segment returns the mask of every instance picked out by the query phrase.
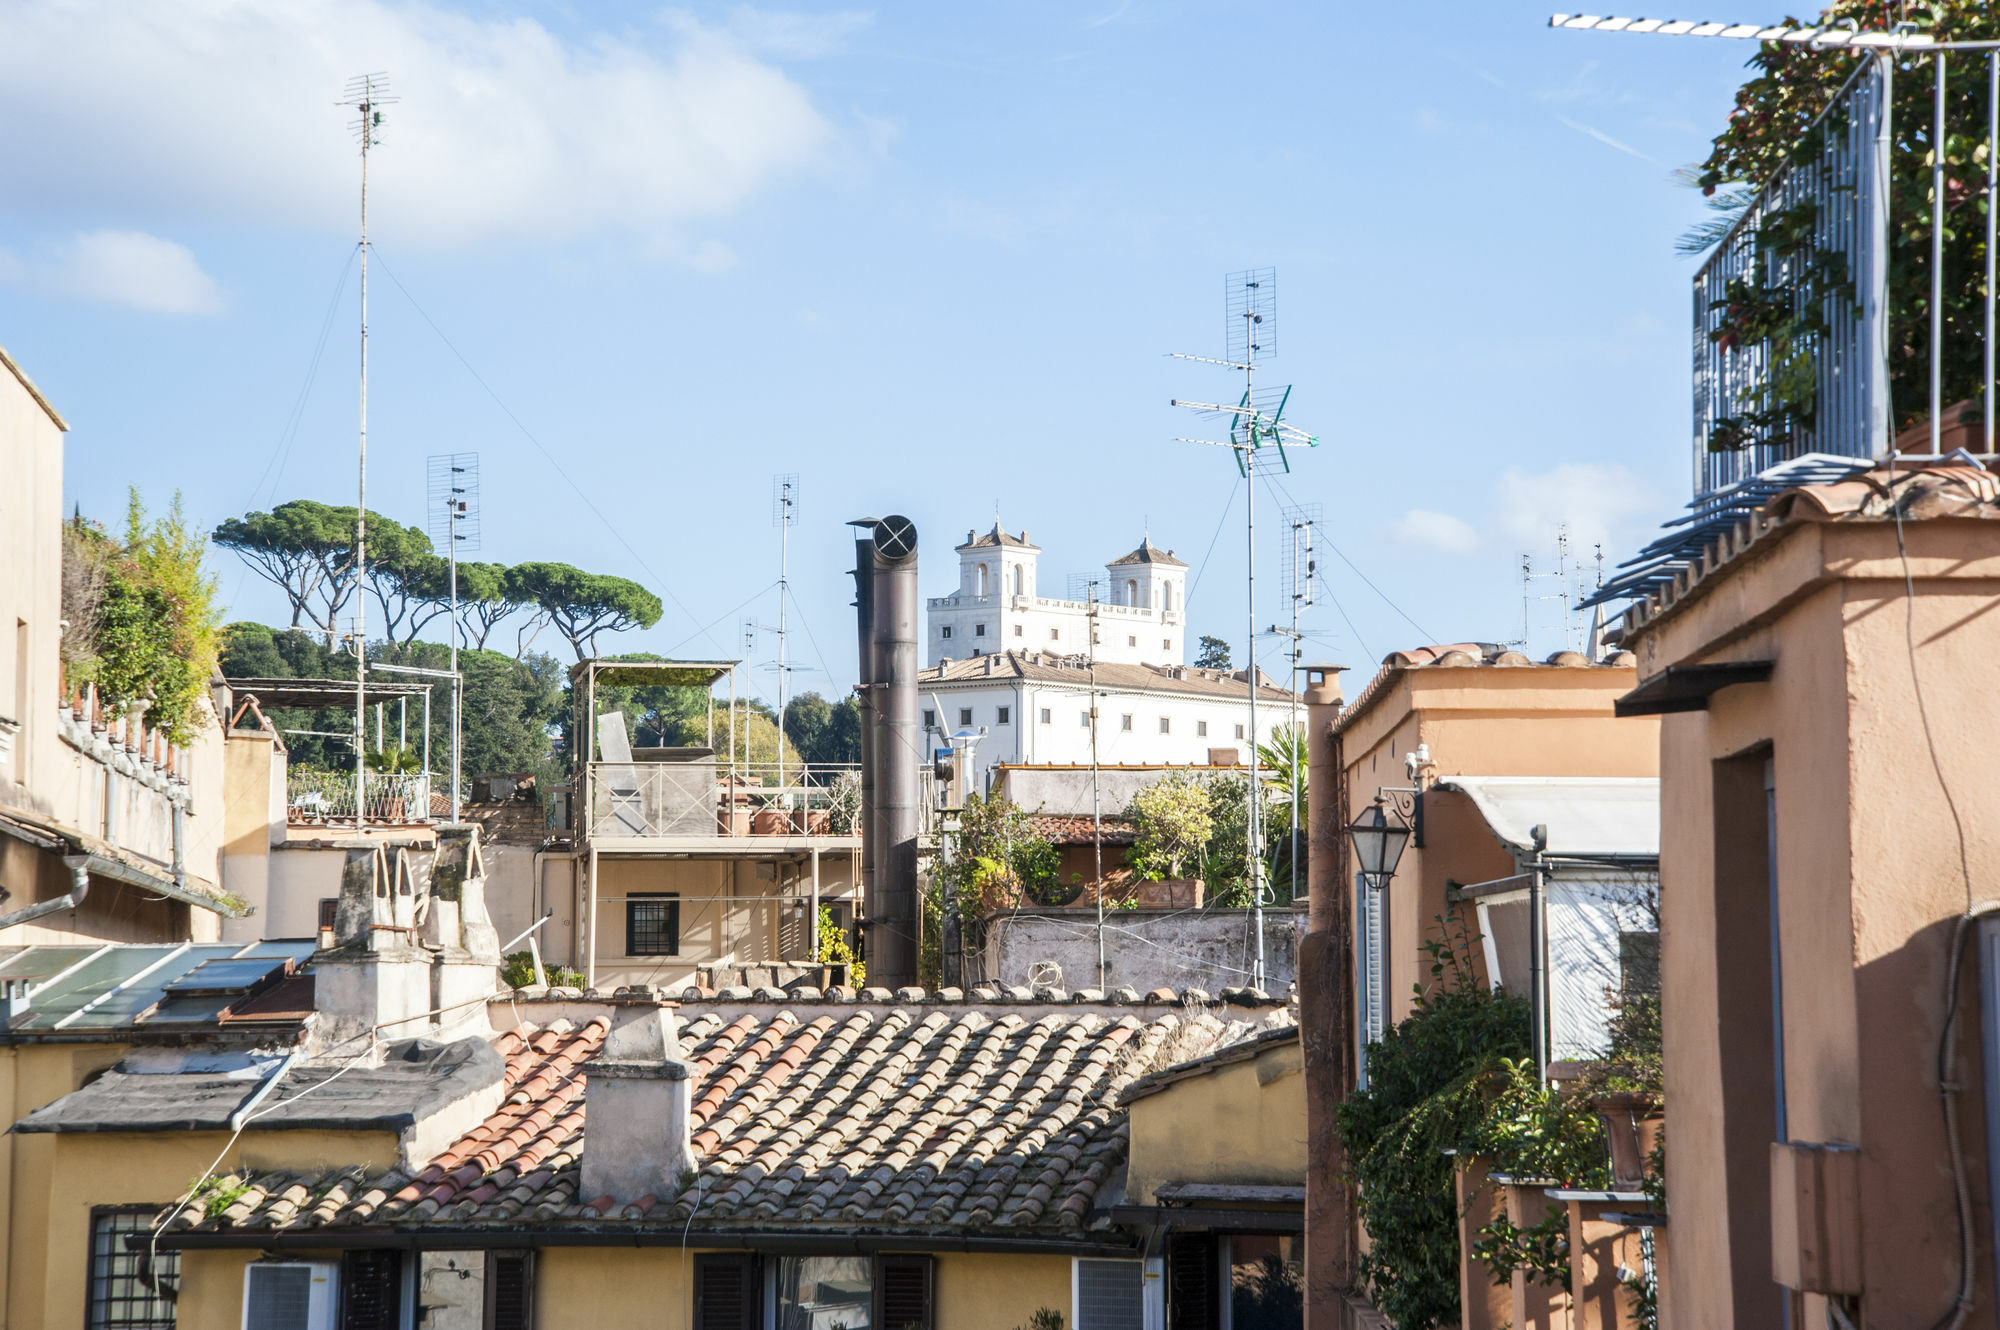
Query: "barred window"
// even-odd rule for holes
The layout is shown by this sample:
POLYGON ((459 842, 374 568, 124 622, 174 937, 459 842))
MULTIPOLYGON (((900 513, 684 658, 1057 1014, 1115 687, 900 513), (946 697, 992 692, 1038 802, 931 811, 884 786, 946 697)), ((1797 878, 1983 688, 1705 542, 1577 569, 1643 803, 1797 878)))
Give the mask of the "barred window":
POLYGON ((173 1330, 176 1324, 175 1305, 179 1284, 178 1252, 150 1250, 150 1223, 160 1206, 92 1210, 91 1223, 90 1277, 86 1326, 91 1330, 173 1330))
POLYGON ((627 899, 627 955, 676 955, 679 951, 680 902, 677 893, 631 893, 627 899))

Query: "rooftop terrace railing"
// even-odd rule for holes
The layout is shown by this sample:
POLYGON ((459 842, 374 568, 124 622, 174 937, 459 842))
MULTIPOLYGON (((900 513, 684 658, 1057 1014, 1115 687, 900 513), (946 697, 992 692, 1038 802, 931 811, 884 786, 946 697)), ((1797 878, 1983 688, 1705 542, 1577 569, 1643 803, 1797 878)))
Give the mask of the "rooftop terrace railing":
POLYGON ((1761 190, 1708 258, 1693 281, 1693 491, 1696 504, 1807 453, 1864 459, 1879 455, 1887 441, 1887 380, 1876 349, 1883 335, 1876 291, 1887 256, 1879 253, 1878 180, 1886 173, 1877 158, 1884 85, 1878 61, 1864 61, 1807 135, 1815 154, 1790 166, 1761 190))
POLYGON ((786 763, 782 780, 776 763, 737 763, 733 769, 710 754, 688 759, 661 761, 599 762, 590 764, 583 833, 592 840, 656 837, 748 838, 778 836, 850 837, 859 835, 860 775, 858 765, 786 763))
MULTIPOLYGON (((294 769, 287 772, 287 822, 294 825, 353 823, 355 791, 352 771, 294 769)), ((433 778, 425 773, 397 774, 369 772, 364 777, 363 824, 400 825, 434 822, 429 799, 433 778)))

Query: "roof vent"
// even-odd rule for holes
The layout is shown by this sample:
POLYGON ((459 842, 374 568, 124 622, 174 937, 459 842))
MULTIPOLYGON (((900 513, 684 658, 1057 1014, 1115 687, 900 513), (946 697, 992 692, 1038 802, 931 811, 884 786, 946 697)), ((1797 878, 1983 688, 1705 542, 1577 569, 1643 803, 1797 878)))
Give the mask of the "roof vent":
POLYGON ((667 1008, 650 1008, 613 1028, 597 1058, 585 1065, 585 1120, 591 1125, 584 1138, 580 1200, 588 1204, 607 1198, 621 1207, 649 1196, 662 1199, 679 1195, 683 1178, 697 1167, 690 1144, 690 1067, 683 1060, 674 1016, 667 1008))

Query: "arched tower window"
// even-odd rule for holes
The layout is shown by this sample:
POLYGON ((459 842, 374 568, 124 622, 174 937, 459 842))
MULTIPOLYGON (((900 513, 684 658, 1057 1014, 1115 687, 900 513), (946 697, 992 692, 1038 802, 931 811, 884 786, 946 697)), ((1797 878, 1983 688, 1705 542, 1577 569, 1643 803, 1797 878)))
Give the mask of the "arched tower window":
POLYGON ((1021 566, 1016 565, 1013 570, 1013 595, 1018 596, 1024 595, 1024 574, 1021 566))
POLYGON ((1126 583, 1126 597, 1125 604, 1136 608, 1139 604, 1138 584, 1136 579, 1128 579, 1126 583))
POLYGON ((983 599, 989 594, 988 587, 988 569, 986 565, 980 564, 977 571, 977 595, 983 599))

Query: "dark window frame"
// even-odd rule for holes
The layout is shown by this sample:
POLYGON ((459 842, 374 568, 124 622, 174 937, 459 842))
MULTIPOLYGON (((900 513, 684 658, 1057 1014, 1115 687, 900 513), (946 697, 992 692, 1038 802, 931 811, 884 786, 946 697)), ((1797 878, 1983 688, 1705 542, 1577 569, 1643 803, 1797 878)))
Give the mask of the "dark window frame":
POLYGON ((161 1205, 93 1206, 89 1219, 86 1277, 86 1330, 174 1330, 179 1282, 178 1252, 134 1250, 124 1238, 149 1234, 161 1205), (137 1281, 143 1289, 149 1261, 157 1262, 156 1287, 164 1283, 171 1295, 162 1299, 155 1291, 139 1296, 112 1293, 110 1285, 119 1281, 137 1281), (149 1307, 137 1317, 112 1317, 111 1310, 117 1307, 149 1307))
POLYGON ((680 895, 676 892, 627 892, 626 897, 626 956, 680 956, 680 895), (665 946, 641 946, 642 932, 665 933, 665 946), (641 920, 641 914, 660 904, 665 904, 665 911, 657 924, 641 920))

